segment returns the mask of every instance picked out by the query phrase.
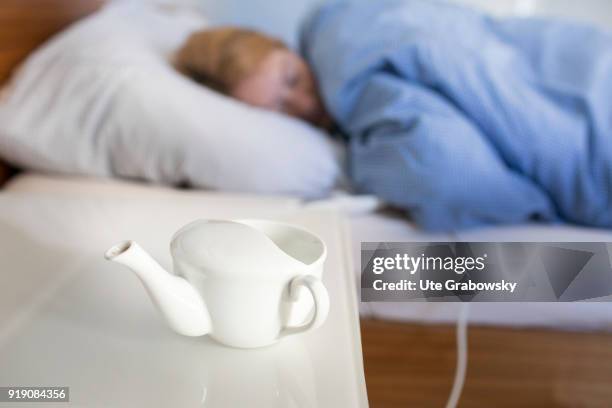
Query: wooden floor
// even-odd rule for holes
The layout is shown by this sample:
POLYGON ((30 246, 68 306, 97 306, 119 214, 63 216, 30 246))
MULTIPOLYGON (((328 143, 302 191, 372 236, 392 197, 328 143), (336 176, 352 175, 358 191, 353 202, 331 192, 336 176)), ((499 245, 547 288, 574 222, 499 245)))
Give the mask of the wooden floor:
MULTIPOLYGON (((469 358, 466 384, 459 404, 460 408, 483 407, 612 407, 612 334, 579 333, 539 330, 525 330, 475 327, 469 327, 469 358)), ((371 408, 395 407, 444 408, 450 390, 455 368, 455 326, 430 326, 362 320, 361 325, 366 380, 371 408)))

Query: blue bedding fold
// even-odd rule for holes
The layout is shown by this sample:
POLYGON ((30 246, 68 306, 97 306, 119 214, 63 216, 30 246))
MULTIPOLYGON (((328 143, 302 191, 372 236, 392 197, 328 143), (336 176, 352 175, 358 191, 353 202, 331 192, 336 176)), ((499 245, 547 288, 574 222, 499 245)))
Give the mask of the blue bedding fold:
POLYGON ((380 0, 333 3, 322 7, 307 20, 302 33, 302 48, 319 81, 325 104, 341 129, 349 136, 351 177, 359 191, 376 194, 393 205, 407 209, 418 223, 430 230, 454 229, 487 224, 524 222, 528 220, 563 221, 602 227, 612 227, 612 38, 608 33, 583 25, 543 19, 496 19, 462 7, 439 2, 418 0, 380 0))

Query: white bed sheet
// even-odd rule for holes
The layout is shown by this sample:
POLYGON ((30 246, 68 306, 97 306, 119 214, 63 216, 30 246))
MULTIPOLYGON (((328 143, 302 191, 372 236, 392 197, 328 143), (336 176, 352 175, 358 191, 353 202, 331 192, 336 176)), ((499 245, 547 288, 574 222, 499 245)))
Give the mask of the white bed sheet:
MULTIPOLYGON (((360 263, 360 242, 365 241, 411 241, 415 242, 444 241, 599 241, 612 242, 612 231, 566 226, 553 226, 531 225, 488 228, 457 233, 429 234, 419 230, 404 217, 394 214, 366 210, 375 206, 375 202, 366 198, 337 197, 331 200, 304 204, 296 199, 288 197, 276 197, 179 190, 119 181, 44 176, 24 173, 12 180, 6 188, 11 191, 50 193, 61 195, 96 195, 107 198, 139 198, 185 200, 215 200, 228 206, 237 200, 243 205, 250 205, 264 208, 271 206, 293 209, 303 206, 317 208, 324 206, 336 206, 347 215, 351 229, 353 262, 355 275, 355 289, 359 289, 360 263)), ((612 330, 612 302, 587 302, 581 303, 475 303, 470 305, 470 322, 474 324, 547 327, 575 330, 612 330)), ((374 302, 360 304, 360 314, 365 317, 432 323, 455 322, 461 304, 454 303, 400 303, 374 302)))
MULTIPOLYGON (((419 242, 442 241, 498 241, 502 242, 525 241, 560 242, 566 241, 603 242, 612 242, 612 231, 566 226, 548 226, 536 225, 496 227, 457 233, 441 234, 425 234, 403 219, 379 213, 351 216, 353 255, 359 268, 360 241, 408 241, 419 242)), ((612 330, 612 299, 608 302, 554 303, 549 302, 531 303, 470 303, 469 321, 473 323, 488 325, 503 325, 523 327, 536 327, 559 328, 571 330, 612 330)), ((430 323, 455 322, 461 305, 456 303, 410 303, 372 302, 360 304, 360 315, 386 319, 426 322, 430 323)), ((356 280, 358 285, 360 271, 356 271, 356 280)))

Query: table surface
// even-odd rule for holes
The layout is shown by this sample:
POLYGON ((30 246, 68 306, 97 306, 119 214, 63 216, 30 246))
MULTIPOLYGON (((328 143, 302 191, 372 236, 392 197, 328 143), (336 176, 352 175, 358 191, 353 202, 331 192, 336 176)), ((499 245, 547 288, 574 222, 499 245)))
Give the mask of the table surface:
POLYGON ((356 299, 342 218, 330 211, 300 210, 285 202, 232 198, 230 202, 194 197, 174 200, 81 198, 45 194, 0 193, 0 386, 70 386, 71 406, 112 407, 245 407, 367 407, 356 299), (270 347, 253 350, 225 348, 206 337, 188 338, 173 333, 158 315, 137 278, 128 271, 103 259, 104 250, 115 242, 124 239, 135 239, 166 267, 171 264, 168 246, 172 231, 197 218, 257 218, 280 219, 301 225, 321 236, 330 248, 324 274, 324 283, 330 292, 331 306, 329 317, 321 328, 309 333, 288 338, 270 347))

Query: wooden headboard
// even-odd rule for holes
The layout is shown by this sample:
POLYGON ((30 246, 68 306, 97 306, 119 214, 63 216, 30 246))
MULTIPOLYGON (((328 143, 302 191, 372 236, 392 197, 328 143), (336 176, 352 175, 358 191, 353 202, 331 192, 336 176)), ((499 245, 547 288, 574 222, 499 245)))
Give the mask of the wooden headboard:
POLYGON ((50 37, 71 23, 97 10, 105 1, 101 0, 0 0, 0 85, 4 83, 14 68, 35 48, 50 37))
MULTIPOLYGON (((58 32, 73 22, 99 9, 105 0, 0 0, 0 87, 4 84, 16 66, 34 49, 54 34, 58 32)), ((12 171, 0 161, 0 186, 8 178, 12 171)))

